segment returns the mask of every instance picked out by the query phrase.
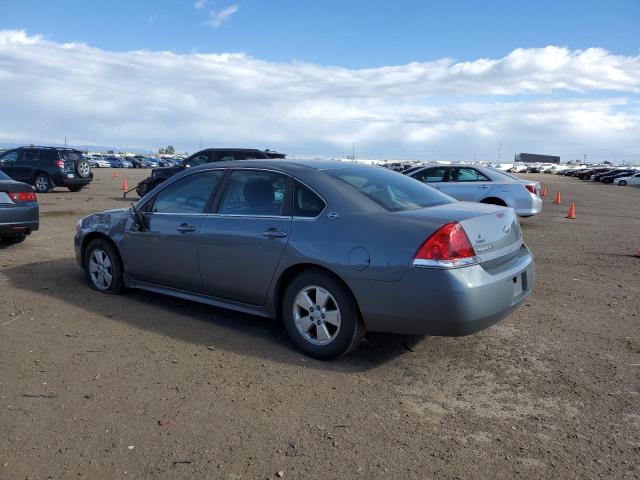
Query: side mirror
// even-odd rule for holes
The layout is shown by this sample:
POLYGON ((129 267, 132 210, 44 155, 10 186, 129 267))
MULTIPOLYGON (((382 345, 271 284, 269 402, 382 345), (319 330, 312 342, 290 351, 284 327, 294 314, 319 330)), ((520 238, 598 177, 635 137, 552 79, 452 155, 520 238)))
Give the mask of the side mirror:
POLYGON ((132 202, 131 207, 131 214, 134 218, 134 222, 133 226, 136 231, 146 231, 148 228, 145 217, 136 206, 132 202))

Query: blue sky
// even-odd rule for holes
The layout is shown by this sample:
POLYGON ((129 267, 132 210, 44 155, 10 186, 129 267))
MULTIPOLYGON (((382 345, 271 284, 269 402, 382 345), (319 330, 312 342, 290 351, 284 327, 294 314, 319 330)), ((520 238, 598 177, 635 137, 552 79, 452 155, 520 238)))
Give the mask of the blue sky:
POLYGON ((294 60, 355 68, 395 65, 450 57, 460 60, 470 60, 482 57, 501 57, 516 48, 539 47, 555 45, 576 49, 601 47, 618 54, 633 55, 640 53, 640 0, 524 1, 456 1, 382 0, 353 1, 247 0, 231 1, 211 0, 204 8, 196 9, 192 0, 0 0, 0 27, 37 33, 57 42, 83 42, 105 50, 121 51, 141 49, 157 50, 219 52, 243 52, 260 59, 281 62, 294 60), (209 10, 218 11, 234 3, 239 9, 216 29, 206 25, 209 10))
POLYGON ((355 149, 360 157, 465 160, 496 160, 499 145, 503 160, 520 151, 561 155, 564 161, 587 157, 594 160, 640 161, 640 0, 524 1, 410 1, 170 0, 0 0, 0 144, 61 143, 66 136, 73 145, 123 146, 130 149, 153 150, 170 144, 191 153, 200 145, 272 148, 296 155, 343 156, 355 149))

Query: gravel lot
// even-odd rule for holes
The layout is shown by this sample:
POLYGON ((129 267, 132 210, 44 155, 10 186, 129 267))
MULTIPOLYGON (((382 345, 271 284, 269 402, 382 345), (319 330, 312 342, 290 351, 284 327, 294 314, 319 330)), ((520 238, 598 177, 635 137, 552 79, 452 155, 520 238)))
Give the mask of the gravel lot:
POLYGON ((41 196, 41 229, 20 245, 0 247, 0 478, 189 478, 256 479, 277 478, 444 478, 640 478, 640 258, 632 257, 640 248, 640 188, 595 185, 559 176, 531 175, 549 188, 542 215, 522 221, 526 240, 536 257, 537 287, 521 310, 485 332, 464 338, 412 338, 372 334, 354 354, 327 364, 301 356, 275 322, 136 290, 116 297, 90 291, 74 261, 72 238, 76 219, 97 210, 127 206, 119 189, 124 174, 132 187, 148 171, 121 170, 119 179, 112 178, 112 170, 95 170, 96 181, 88 188, 75 194, 62 189, 41 196), (571 201, 576 201, 577 220, 564 219, 571 201), (560 189, 564 203, 553 206, 551 197, 560 189))

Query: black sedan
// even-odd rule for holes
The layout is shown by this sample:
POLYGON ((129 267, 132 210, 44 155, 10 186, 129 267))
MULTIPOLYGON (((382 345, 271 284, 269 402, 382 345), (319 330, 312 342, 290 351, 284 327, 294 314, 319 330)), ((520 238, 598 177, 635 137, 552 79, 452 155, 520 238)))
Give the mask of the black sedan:
POLYGON ((15 181, 2 172, 0 172, 0 239, 1 243, 17 243, 21 242, 33 231, 39 230, 39 210, 36 196, 32 187, 24 183, 15 181))

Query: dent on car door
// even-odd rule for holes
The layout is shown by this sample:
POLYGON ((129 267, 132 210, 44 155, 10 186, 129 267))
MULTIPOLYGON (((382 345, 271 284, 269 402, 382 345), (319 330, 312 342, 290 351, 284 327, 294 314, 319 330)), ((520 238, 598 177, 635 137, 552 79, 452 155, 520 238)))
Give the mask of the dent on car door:
POLYGON ((198 236, 211 201, 224 174, 224 170, 210 170, 193 173, 167 185, 142 207, 142 212, 146 225, 141 229, 136 228, 132 218, 127 226, 124 243, 126 270, 136 280, 194 292, 202 292, 198 262, 198 236))
POLYGON ((263 305, 274 275, 290 236, 292 220, 289 204, 291 187, 289 177, 276 172, 246 169, 232 171, 219 201, 216 213, 205 218, 200 235, 199 254, 200 271, 205 292, 211 296, 253 305, 263 305))

